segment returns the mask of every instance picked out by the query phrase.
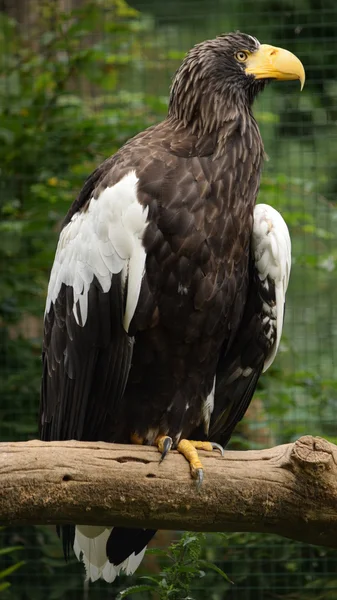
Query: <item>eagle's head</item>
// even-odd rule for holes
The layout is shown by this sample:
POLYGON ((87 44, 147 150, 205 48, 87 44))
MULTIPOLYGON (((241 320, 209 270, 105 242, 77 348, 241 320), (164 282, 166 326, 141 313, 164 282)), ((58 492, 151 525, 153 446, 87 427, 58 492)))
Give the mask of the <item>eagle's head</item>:
POLYGON ((230 120, 237 113, 249 110, 256 96, 264 87, 266 82, 273 79, 286 80, 299 79, 303 88, 305 77, 303 65, 295 55, 284 49, 260 43, 257 39, 249 35, 237 32, 223 35, 196 45, 189 52, 175 75, 171 89, 169 114, 186 124, 198 122, 210 131, 207 122, 219 127, 224 120, 230 120))

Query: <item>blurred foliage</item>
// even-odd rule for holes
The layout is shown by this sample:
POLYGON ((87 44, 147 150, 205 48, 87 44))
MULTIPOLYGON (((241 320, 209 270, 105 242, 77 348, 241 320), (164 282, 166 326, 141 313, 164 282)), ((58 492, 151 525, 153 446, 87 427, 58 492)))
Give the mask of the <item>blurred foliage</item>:
MULTIPOLYGON (((41 323, 48 276, 62 219, 90 171, 134 134, 162 118, 167 108, 168 80, 183 56, 180 35, 184 37, 184 49, 206 36, 204 30, 213 8, 217 13, 217 32, 240 28, 278 45, 286 38, 295 52, 297 44, 307 54, 311 92, 303 92, 299 100, 268 89, 265 97, 273 99, 273 110, 258 102, 255 112, 265 139, 270 141, 268 152, 280 155, 276 170, 273 162, 266 165, 259 200, 280 208, 291 230, 294 262, 288 306, 296 322, 296 337, 291 324, 286 330, 278 360, 260 382, 258 394, 261 404, 259 423, 248 415, 249 432, 240 427, 231 444, 236 447, 262 447, 266 442, 257 433, 262 426, 271 433, 271 443, 286 442, 310 431, 336 441, 335 416, 337 384, 331 365, 333 350, 325 344, 337 322, 330 307, 336 291, 336 280, 331 277, 337 263, 337 221, 330 172, 334 154, 330 155, 323 136, 335 118, 336 68, 334 53, 323 49, 334 34, 335 25, 326 20, 316 36, 317 5, 313 0, 301 0, 297 14, 303 19, 297 24, 288 1, 244 0, 240 10, 240 20, 226 9, 225 0, 209 0, 207 20, 202 0, 133 3, 133 9, 122 0, 84 1, 81 8, 62 13, 56 1, 31 0, 34 19, 27 30, 5 14, 0 12, 0 286, 0 440, 19 440, 36 437, 40 371, 41 323), (260 15, 272 10, 281 17, 262 22, 260 15), (287 172, 289 148, 292 156, 292 173, 287 172), (307 312, 304 332, 301 328, 303 309, 307 312), (307 308, 302 306, 303 290, 307 293, 307 308), (146 8, 146 15, 135 10, 146 8), (300 162, 305 151, 305 166, 300 162)), ((75 560, 64 566, 61 546, 52 528, 28 527, 4 529, 0 554, 0 591, 4 600, 87 599, 116 598, 128 586, 143 586, 141 598, 186 598, 204 599, 206 589, 210 600, 246 600, 248 588, 252 599, 331 600, 337 597, 335 552, 269 536, 253 534, 207 535, 185 534, 175 545, 154 555, 158 568, 151 579, 141 579, 145 566, 133 577, 108 585, 101 581, 88 588, 83 581, 83 567, 75 560), (212 565, 227 573, 234 585, 226 581, 212 565)), ((326 15, 334 9, 330 0, 325 5, 326 15)))
POLYGON ((126 599, 130 594, 135 594, 149 592, 149 598, 158 597, 158 600, 178 600, 190 598, 190 592, 193 581, 203 579, 206 570, 214 572, 224 580, 232 583, 224 572, 215 564, 203 558, 204 543, 206 538, 205 534, 199 533, 192 533, 186 532, 176 543, 172 543, 168 550, 154 549, 147 552, 159 557, 163 557, 168 564, 156 575, 139 577, 141 583, 127 588, 121 591, 118 597, 118 600, 126 599))
POLYGON ((208 600, 253 600, 257 598, 264 600, 270 600, 274 598, 285 600, 335 600, 337 592, 337 579, 334 574, 335 570, 336 554, 333 550, 310 546, 281 538, 273 535, 252 533, 208 534, 185 533, 180 539, 167 550, 154 550, 159 559, 162 569, 155 577, 138 577, 139 584, 125 589, 117 598, 121 600, 131 594, 144 600, 204 600, 207 594, 208 600), (186 574, 189 578, 188 587, 184 588, 186 574), (172 581, 178 585, 175 589, 170 588, 172 581), (157 595, 153 594, 154 586, 157 595))
MULTIPOLYGON (((22 551, 22 546, 8 546, 0 549, 0 557, 2 557, 6 560, 8 557, 10 563, 7 567, 0 569, 0 593, 3 594, 11 585, 7 578, 11 575, 24 564, 24 561, 15 561, 10 559, 12 554, 18 551, 22 551)), ((0 526, 0 533, 5 529, 0 526)))

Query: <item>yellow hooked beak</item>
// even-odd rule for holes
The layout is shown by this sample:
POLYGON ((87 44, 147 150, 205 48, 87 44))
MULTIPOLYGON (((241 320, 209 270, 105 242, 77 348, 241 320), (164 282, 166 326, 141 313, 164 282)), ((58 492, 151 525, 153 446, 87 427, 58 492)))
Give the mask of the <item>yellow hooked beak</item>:
POLYGON ((260 79, 267 78, 281 80, 292 80, 299 79, 301 84, 302 91, 305 81, 305 73, 304 68, 300 60, 292 53, 284 49, 265 44, 262 44, 258 50, 251 54, 245 62, 246 68, 246 73, 254 75, 256 79, 260 79))

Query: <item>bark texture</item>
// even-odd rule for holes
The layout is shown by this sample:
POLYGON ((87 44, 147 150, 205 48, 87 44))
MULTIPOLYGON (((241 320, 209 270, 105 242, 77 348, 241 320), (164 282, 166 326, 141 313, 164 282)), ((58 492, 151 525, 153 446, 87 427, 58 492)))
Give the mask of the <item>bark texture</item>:
POLYGON ((205 470, 204 482, 199 492, 190 476, 189 465, 181 455, 172 451, 163 462, 159 464, 159 453, 154 447, 75 442, 46 442, 36 441, 0 444, 0 524, 55 524, 60 523, 98 524, 167 529, 214 531, 248 531, 273 533, 314 544, 337 548, 337 447, 323 439, 304 436, 294 443, 259 451, 226 451, 225 456, 200 452, 205 470))

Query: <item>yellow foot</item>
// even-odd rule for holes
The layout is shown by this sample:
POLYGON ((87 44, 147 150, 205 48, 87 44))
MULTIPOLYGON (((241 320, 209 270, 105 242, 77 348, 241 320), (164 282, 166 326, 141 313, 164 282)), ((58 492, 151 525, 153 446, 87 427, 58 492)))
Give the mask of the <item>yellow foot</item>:
POLYGON ((222 457, 224 453, 223 448, 218 444, 210 442, 189 440, 183 439, 178 443, 177 450, 185 456, 190 465, 191 473, 192 477, 197 480, 197 486, 199 490, 203 481, 204 470, 197 451, 199 449, 206 451, 212 451, 217 448, 221 453, 222 457))
POLYGON ((136 433, 132 433, 130 437, 130 440, 132 444, 141 445, 145 444, 144 443, 144 438, 140 436, 136 433))

